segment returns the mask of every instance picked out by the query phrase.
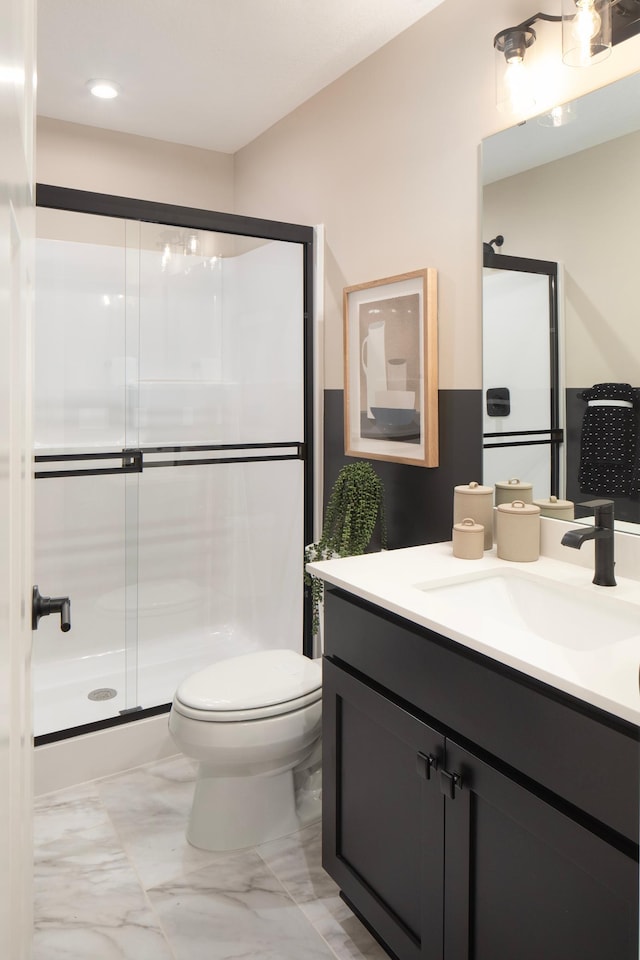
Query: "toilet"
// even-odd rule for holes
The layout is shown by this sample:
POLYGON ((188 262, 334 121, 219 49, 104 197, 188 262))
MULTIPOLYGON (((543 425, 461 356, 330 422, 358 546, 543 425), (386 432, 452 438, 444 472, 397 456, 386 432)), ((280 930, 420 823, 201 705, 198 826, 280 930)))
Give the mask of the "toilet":
POLYGON ((321 663, 290 650, 280 649, 256 652, 225 659, 186 678, 176 690, 169 717, 169 731, 183 754, 200 762, 186 838, 192 845, 206 850, 219 851, 249 847, 294 832, 302 825, 295 805, 294 774, 318 757, 320 751, 322 678, 321 663))

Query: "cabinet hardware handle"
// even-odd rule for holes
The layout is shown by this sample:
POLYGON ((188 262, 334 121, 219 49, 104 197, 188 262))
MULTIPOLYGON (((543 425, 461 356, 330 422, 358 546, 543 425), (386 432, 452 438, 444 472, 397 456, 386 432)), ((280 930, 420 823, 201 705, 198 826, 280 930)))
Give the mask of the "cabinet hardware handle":
POLYGON ((430 779, 432 770, 437 770, 438 766, 438 762, 436 757, 432 755, 426 755, 419 752, 416 758, 416 767, 418 775, 427 780, 430 779))
POLYGON ((440 789, 444 796, 450 799, 455 799, 456 791, 462 789, 462 778, 457 774, 453 773, 453 774, 443 769, 440 772, 440 789))

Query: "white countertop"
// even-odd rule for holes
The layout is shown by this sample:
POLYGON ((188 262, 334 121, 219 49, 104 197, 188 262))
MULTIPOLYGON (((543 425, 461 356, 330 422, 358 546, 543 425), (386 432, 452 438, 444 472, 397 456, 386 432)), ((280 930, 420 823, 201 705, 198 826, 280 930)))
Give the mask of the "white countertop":
POLYGON ((426 545, 308 564, 308 570, 325 581, 417 624, 421 625, 486 656, 640 726, 640 581, 617 577, 617 587, 598 587, 592 584, 593 571, 582 566, 544 557, 533 563, 514 563, 498 559, 494 550, 486 552, 481 560, 461 560, 453 556, 451 542, 426 545), (551 589, 569 588, 576 600, 578 614, 585 620, 579 601, 584 598, 586 608, 593 600, 599 615, 620 611, 634 627, 620 640, 610 643, 610 637, 599 637, 597 630, 585 645, 557 644, 525 632, 507 629, 490 611, 481 612, 428 595, 430 587, 481 577, 486 573, 508 569, 539 579, 551 589))

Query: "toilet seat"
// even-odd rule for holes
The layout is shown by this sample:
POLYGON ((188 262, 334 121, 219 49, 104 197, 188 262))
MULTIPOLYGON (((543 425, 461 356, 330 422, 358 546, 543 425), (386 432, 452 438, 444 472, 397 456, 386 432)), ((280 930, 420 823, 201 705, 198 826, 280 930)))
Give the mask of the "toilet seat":
POLYGON ((266 718, 294 712, 320 700, 322 695, 322 671, 319 663, 293 651, 284 649, 263 651, 238 656, 221 661, 190 676, 181 683, 174 698, 173 706, 176 711, 187 718, 208 722, 234 722, 266 718))
POLYGON ((182 703, 176 696, 173 701, 173 707, 174 711, 187 718, 204 722, 227 723, 244 721, 259 720, 291 713, 320 701, 322 696, 322 691, 318 690, 307 696, 278 704, 255 708, 251 710, 229 710, 223 711, 199 710, 182 703))

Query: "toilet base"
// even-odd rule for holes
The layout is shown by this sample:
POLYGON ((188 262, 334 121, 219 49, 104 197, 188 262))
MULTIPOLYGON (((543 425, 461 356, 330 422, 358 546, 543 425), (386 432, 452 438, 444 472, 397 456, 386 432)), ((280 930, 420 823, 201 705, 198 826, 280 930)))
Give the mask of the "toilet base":
POLYGON ((223 851, 249 847, 295 832, 301 825, 296 809, 292 769, 270 776, 228 778, 210 775, 205 764, 201 764, 199 776, 196 782, 192 808, 187 829, 187 839, 193 846, 210 851, 223 851))

